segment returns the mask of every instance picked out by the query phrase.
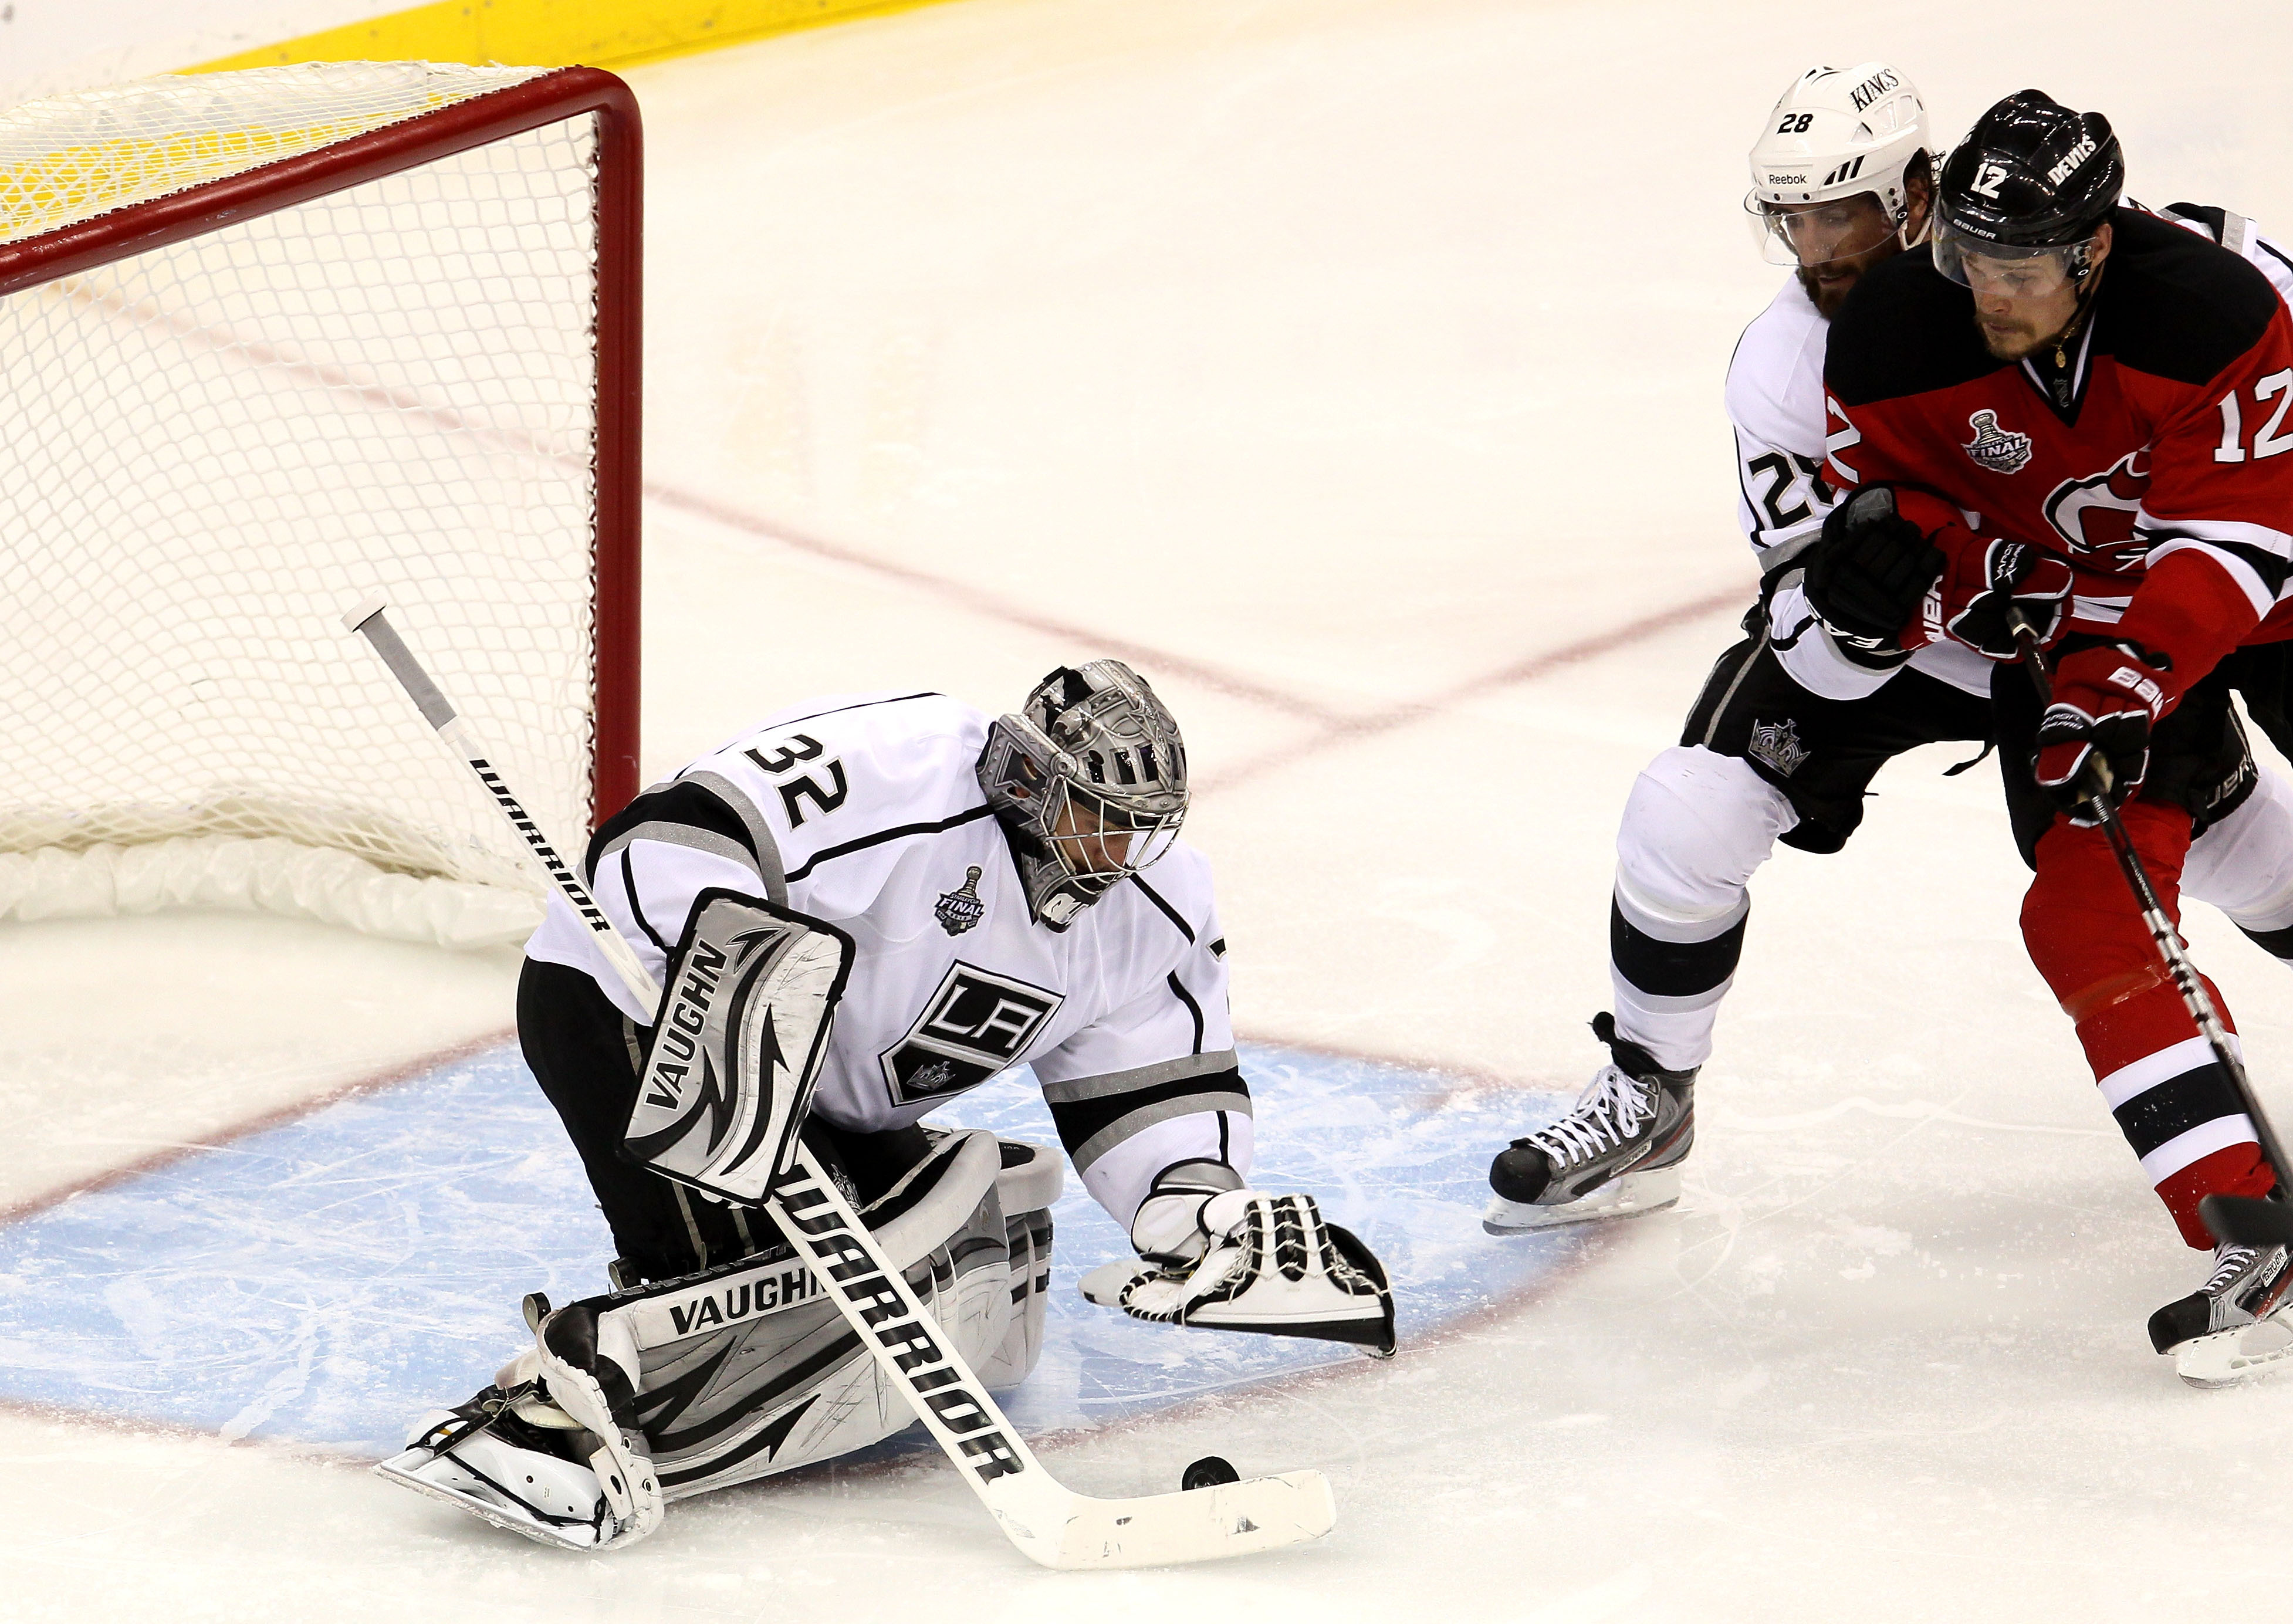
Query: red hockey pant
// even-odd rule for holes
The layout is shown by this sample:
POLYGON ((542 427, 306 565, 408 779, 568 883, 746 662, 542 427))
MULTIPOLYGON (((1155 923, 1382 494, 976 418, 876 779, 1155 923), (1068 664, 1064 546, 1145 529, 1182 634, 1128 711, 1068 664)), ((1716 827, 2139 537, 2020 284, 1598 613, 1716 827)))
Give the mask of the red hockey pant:
MULTIPOLYGON (((2198 1201, 2209 1193, 2263 1196, 2275 1184, 2229 1079, 2199 1033, 2143 923, 2133 894, 2101 829, 2079 828, 2059 817, 2037 847, 2037 877, 2025 898, 2021 922, 2030 954, 2077 1030, 2103 1095, 2188 1244, 2208 1249, 2215 1243, 2198 1216, 2198 1201)), ((2190 814, 2181 808, 2134 800, 2120 815, 2168 913, 2178 925, 2179 880, 2191 841, 2190 814)), ((2215 999, 2226 1024, 2230 1016, 2216 990, 2215 999)))

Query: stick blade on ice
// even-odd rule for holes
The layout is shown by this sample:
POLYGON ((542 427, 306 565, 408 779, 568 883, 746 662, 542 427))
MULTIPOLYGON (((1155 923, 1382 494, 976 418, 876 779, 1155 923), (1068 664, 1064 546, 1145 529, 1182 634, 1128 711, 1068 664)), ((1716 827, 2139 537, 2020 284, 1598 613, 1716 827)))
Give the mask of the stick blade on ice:
POLYGON ((992 1491, 986 1498, 1009 1539, 1030 1558, 1046 1567, 1065 1570, 1131 1568, 1183 1564, 1261 1552, 1319 1539, 1335 1524, 1334 1499, 1327 1480, 1319 1471, 1303 1470, 1188 1491, 1125 1499, 1102 1499, 1072 1493, 1046 1482, 1007 1500, 992 1491))

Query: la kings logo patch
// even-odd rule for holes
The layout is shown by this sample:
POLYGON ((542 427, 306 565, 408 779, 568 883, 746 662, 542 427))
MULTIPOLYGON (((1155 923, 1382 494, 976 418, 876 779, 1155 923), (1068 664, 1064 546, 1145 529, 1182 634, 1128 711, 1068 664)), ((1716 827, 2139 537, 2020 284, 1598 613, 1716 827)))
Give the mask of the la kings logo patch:
POLYGON ((1811 753, 1797 736, 1795 721, 1788 718, 1778 723, 1754 723, 1746 747, 1746 755, 1787 778, 1808 760, 1811 753))
POLYGON ((941 925, 951 937, 968 932, 981 923, 986 910, 985 903, 977 896, 976 887, 984 871, 979 866, 968 866, 961 888, 940 893, 933 909, 941 925))
POLYGON ((1064 1002, 1063 995, 958 961, 948 972, 902 1040, 881 1053, 879 1062, 893 1103, 899 1105, 958 1093, 984 1082, 1013 1065, 1064 1002))
POLYGON ((1972 414, 1968 421, 1974 438, 1961 448, 1978 466, 1997 473, 2012 475, 2026 465, 2032 456, 2033 440, 2029 434, 2001 429, 1996 411, 1985 408, 1972 414))

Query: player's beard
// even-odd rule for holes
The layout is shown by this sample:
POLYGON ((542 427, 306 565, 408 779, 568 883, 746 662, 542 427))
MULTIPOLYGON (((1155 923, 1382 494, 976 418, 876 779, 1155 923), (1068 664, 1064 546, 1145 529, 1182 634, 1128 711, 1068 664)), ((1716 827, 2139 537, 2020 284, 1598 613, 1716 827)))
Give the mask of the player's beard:
POLYGON ((1860 253, 1827 261, 1814 269, 1803 264, 1795 267, 1795 274, 1803 291, 1827 320, 1833 319, 1866 271, 1901 250, 1900 242, 1892 235, 1860 253))
POLYGON ((1828 278, 1819 277, 1815 270, 1803 265, 1795 268, 1795 274, 1803 290, 1827 321, 1834 317, 1860 277, 1860 267, 1853 261, 1829 262, 1823 269, 1835 272, 1828 278), (1846 267, 1844 275, 1838 273, 1836 267, 1846 267))
POLYGON ((2034 321, 1995 319, 1997 324, 1986 323, 1978 309, 1973 320, 1989 354, 1995 359, 2010 362, 2020 360, 2050 344, 2068 343, 2077 335, 2091 305, 2091 290, 2078 301, 2066 321, 2043 334, 2034 321))
POLYGON ((2044 343, 2034 323, 2023 322, 2002 323, 1996 325, 1986 323, 1978 314, 1975 323, 1987 351, 1993 358, 2005 361, 2018 361, 2034 351, 2044 343))

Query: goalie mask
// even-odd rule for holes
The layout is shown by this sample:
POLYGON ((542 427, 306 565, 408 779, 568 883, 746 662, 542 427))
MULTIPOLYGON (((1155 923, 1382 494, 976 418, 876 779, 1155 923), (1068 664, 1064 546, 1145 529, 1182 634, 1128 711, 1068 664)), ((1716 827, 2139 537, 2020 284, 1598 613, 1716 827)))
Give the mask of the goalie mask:
POLYGON ((993 722, 977 768, 982 788, 1009 836, 1033 918, 1056 931, 1066 928, 1080 911, 1121 881, 1159 860, 1176 837, 1188 803, 1185 752, 1176 723, 1143 678, 1120 661, 1108 659, 1052 671, 1030 694, 1020 710, 993 722))

